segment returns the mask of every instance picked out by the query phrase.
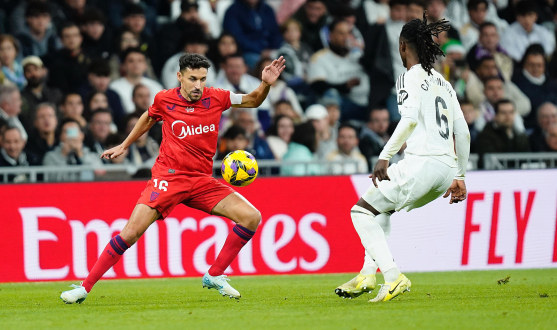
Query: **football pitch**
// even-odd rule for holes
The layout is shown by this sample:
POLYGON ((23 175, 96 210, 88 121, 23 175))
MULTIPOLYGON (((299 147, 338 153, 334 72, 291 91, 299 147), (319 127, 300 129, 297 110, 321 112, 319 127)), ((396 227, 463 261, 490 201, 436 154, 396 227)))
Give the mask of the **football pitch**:
MULTIPOLYGON (((520 329, 555 329, 557 324, 557 269, 539 269, 535 270, 511 270, 432 273, 406 273, 413 284, 411 291, 389 302, 376 304, 366 302, 379 290, 352 300, 338 298, 333 292, 336 286, 350 279, 354 274, 232 277, 232 285, 243 294, 240 301, 223 298, 214 290, 201 289, 201 278, 130 280, 106 280, 100 282, 82 305, 66 305, 58 298, 62 290, 68 289, 69 282, 30 283, 22 284, 0 284, 0 329, 244 329, 458 329, 520 329), (503 284, 509 275, 508 282, 503 284)), ((382 276, 378 274, 378 282, 382 283, 382 276)))

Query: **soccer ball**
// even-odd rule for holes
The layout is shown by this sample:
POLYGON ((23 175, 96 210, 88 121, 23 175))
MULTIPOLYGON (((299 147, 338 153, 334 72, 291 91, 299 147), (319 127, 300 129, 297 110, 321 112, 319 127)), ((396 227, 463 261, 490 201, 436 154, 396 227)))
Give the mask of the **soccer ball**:
POLYGON ((254 156, 249 152, 241 150, 237 150, 232 152, 231 152, 223 159, 221 167, 221 172, 224 179, 233 186, 246 186, 253 182, 257 176, 258 172, 258 166, 254 156))

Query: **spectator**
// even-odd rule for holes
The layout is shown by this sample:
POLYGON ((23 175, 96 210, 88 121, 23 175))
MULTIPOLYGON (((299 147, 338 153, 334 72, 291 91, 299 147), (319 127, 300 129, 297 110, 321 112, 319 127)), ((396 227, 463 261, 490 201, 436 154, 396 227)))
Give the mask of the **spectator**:
MULTIPOLYGON (((116 120, 120 120, 125 114, 119 94, 109 87, 110 83, 110 67, 108 61, 101 59, 95 59, 89 64, 87 72, 87 81, 83 83, 79 89, 79 93, 83 101, 88 99, 93 93, 98 92, 105 94, 109 105, 103 107, 105 108, 109 107, 112 111, 116 120)), ((86 117, 89 117, 91 108, 87 108, 86 117)))
POLYGON ((86 5, 87 0, 61 0, 61 7, 63 12, 65 16, 65 20, 75 24, 79 22, 80 17, 84 14, 86 10, 90 8, 90 7, 86 5))
MULTIPOLYGON (((208 29, 212 38, 217 39, 221 35, 222 31, 222 27, 224 19, 225 14, 228 9, 234 2, 234 0, 213 0, 211 1, 198 1, 199 9, 199 15, 202 20, 208 25, 208 29)), ((180 6, 178 1, 174 1, 172 5, 177 4, 180 6)), ((179 9, 175 11, 179 13, 179 9)))
MULTIPOLYGON (((126 50, 133 48, 137 48, 141 50, 148 47, 141 44, 141 40, 137 37, 128 29, 124 28, 116 38, 114 54, 109 58, 110 74, 111 82, 121 77, 123 73, 122 56, 126 54, 126 50)), ((146 77, 155 80, 157 79, 151 60, 147 57, 147 70, 145 74, 146 77)), ((152 46, 149 50, 150 54, 154 51, 152 46)), ((151 57, 156 58, 155 56, 151 55, 151 57)))
POLYGON ((499 42, 500 40, 497 28, 494 23, 486 22, 479 26, 479 37, 478 41, 470 50, 466 58, 471 70, 475 71, 479 65, 481 59, 485 57, 493 57, 505 81, 509 81, 511 79, 513 72, 513 60, 508 55, 506 51, 500 46, 499 42))
POLYGON ((223 136, 220 143, 219 147, 219 151, 216 157, 217 160, 222 160, 229 153, 238 150, 244 150, 248 149, 249 142, 246 136, 246 132, 242 127, 235 125, 230 126, 223 136))
POLYGON ((41 103, 36 107, 34 126, 34 130, 30 133, 31 136, 27 144, 26 149, 38 157, 39 164, 41 164, 45 154, 53 149, 59 143, 56 134, 56 130, 58 123, 55 107, 53 104, 45 103, 41 103))
POLYGON ((288 19, 281 27, 281 31, 284 41, 282 45, 277 52, 277 58, 283 56, 288 64, 284 71, 281 73, 281 77, 290 85, 296 86, 302 83, 307 74, 306 69, 308 66, 313 51, 309 45, 301 41, 302 31, 302 27, 300 23, 293 19, 288 19))
POLYGON ((294 132, 294 121, 289 117, 285 115, 279 115, 274 117, 274 123, 270 128, 267 133, 267 142, 276 159, 280 161, 286 153, 288 148, 288 144, 290 143, 291 137, 294 132))
MULTIPOLYGON (((347 46, 350 52, 350 55, 356 58, 360 58, 362 56, 364 47, 364 40, 362 35, 358 28, 355 26, 356 20, 356 14, 355 10, 348 5, 339 5, 335 11, 332 15, 335 20, 340 20, 348 23, 350 28, 349 31, 349 35, 347 41, 347 46)), ((325 49, 329 47, 330 38, 329 40, 330 33, 329 26, 325 24, 325 26, 321 28, 320 33, 321 41, 325 49)))
POLYGON ((336 130, 337 132, 340 125, 340 106, 336 99, 334 98, 324 98, 320 100, 319 104, 323 105, 326 109, 329 117, 329 126, 333 128, 333 130, 336 130))
POLYGON ((12 10, 9 19, 9 29, 12 35, 18 35, 24 32, 28 27, 26 24, 27 22, 25 14, 30 3, 41 2, 45 3, 49 3, 50 8, 49 12, 51 16, 51 19, 55 26, 60 26, 62 22, 66 20, 65 16, 60 7, 56 2, 45 0, 20 0, 22 1, 15 1, 20 3, 12 10))
POLYGON ((69 93, 64 96, 61 105, 60 103, 60 108, 62 115, 62 119, 71 119, 79 123, 82 130, 87 127, 87 122, 83 116, 84 107, 83 104, 82 99, 80 95, 76 93, 69 93))
POLYGON ((21 52, 24 57, 33 55, 36 56, 43 56, 49 53, 56 52, 62 45, 51 23, 51 8, 49 2, 33 1, 27 5, 25 12, 25 20, 28 27, 16 36, 21 45, 21 52))
MULTIPOLYGON (((226 57, 221 66, 224 74, 219 76, 215 82, 214 87, 220 88, 232 91, 233 93, 245 94, 259 87, 261 80, 247 74, 247 69, 243 57, 237 53, 226 57)), ((270 124, 270 115, 271 105, 268 98, 264 100, 259 109, 253 110, 256 114, 263 127, 267 128, 270 124)))
MULTIPOLYGON (((533 109, 538 109, 544 102, 550 102, 557 105, 557 83, 553 80, 548 78, 546 74, 546 67, 545 56, 542 45, 534 44, 529 47, 525 53, 524 57, 521 64, 522 70, 516 72, 513 77, 513 81, 522 92, 529 98, 533 109)), ((536 115, 535 111, 531 111, 524 119, 525 128, 536 128, 536 115)))
MULTIPOLYGON (((199 34, 197 35, 190 36, 183 42, 184 46, 182 50, 168 59, 163 68, 161 76, 161 80, 165 88, 168 89, 179 87, 180 83, 177 78, 177 72, 180 71, 179 62, 179 58, 186 53, 194 53, 206 56, 208 49, 208 42, 204 35, 199 34)), ((216 78, 216 73, 213 62, 210 62, 211 66, 209 67, 206 79, 206 86, 210 87, 213 85, 216 78)))
POLYGON ((21 93, 22 102, 22 112, 21 112, 25 122, 32 122, 35 117, 35 110, 38 104, 47 102, 55 105, 60 103, 62 99, 62 94, 59 89, 47 86, 46 83, 48 70, 44 66, 42 60, 36 56, 30 56, 25 58, 22 62, 25 77, 27 81, 27 85, 21 93))
POLYGON ((107 96, 105 93, 101 92, 93 91, 94 92, 90 93, 86 99, 85 107, 86 117, 91 117, 94 112, 99 109, 110 109, 107 96))
POLYGON ((356 128, 348 124, 343 124, 338 128, 337 149, 328 154, 327 159, 329 161, 335 162, 342 161, 354 161, 358 164, 349 163, 347 164, 334 164, 332 168, 333 174, 347 174, 366 173, 368 169, 366 158, 361 154, 358 148, 359 140, 358 140, 356 128))
MULTIPOLYGON (((137 139, 134 143, 130 145, 129 150, 128 158, 130 163, 139 166, 145 164, 154 164, 155 160, 159 154, 159 144, 146 132, 137 139)), ((138 114, 130 114, 124 118, 126 136, 130 134, 140 117, 138 114)))
POLYGON ((324 47, 321 42, 320 33, 321 28, 327 24, 328 18, 326 3, 326 0, 307 0, 303 7, 292 17, 302 24, 302 32, 301 41, 307 44, 312 48, 314 52, 320 50, 324 47))
POLYGON ((550 151, 557 152, 557 124, 553 124, 548 128, 548 133, 546 137, 546 143, 548 146, 550 151))
POLYGON ((144 77, 147 67, 146 56, 138 48, 132 48, 127 50, 123 56, 123 67, 125 72, 124 76, 116 80, 109 84, 109 87, 118 93, 122 102, 124 109, 127 113, 132 113, 135 109, 132 99, 132 95, 134 86, 140 83, 148 87, 150 91, 152 105, 156 94, 164 88, 157 81, 144 77))
POLYGON ((467 4, 467 8, 469 17, 469 21, 462 26, 459 31, 461 38, 462 44, 467 52, 478 42, 479 36, 479 27, 486 22, 486 18, 488 7, 488 0, 469 0, 467 4))
MULTIPOLYGON (((282 79, 278 79, 271 87, 268 97, 270 104, 275 104, 281 100, 285 100, 289 101, 292 107, 295 112, 298 119, 300 119, 303 115, 303 111, 296 94, 282 79)), ((268 58, 261 58, 259 62, 256 65, 253 71, 253 76, 259 79, 264 68, 272 63, 272 59, 268 58)), ((275 115, 275 110, 272 106, 270 115, 273 116, 275 115)))
POLYGON ((238 47, 235 39, 229 32, 224 32, 218 39, 215 46, 209 51, 208 57, 215 65, 215 69, 218 73, 217 79, 221 78, 222 72, 221 67, 224 60, 227 56, 232 55, 238 53, 238 47))
POLYGON ((85 11, 79 20, 79 24, 83 39, 82 47, 84 54, 93 59, 99 58, 108 59, 112 51, 112 47, 113 43, 112 39, 112 35, 106 24, 106 17, 101 11, 95 8, 90 8, 85 11))
POLYGON ((407 22, 413 19, 423 19, 423 14, 426 8, 426 2, 422 0, 407 0, 406 20, 407 22))
POLYGON ((249 142, 246 150, 251 153, 258 159, 275 159, 275 158, 267 142, 263 137, 259 135, 257 128, 256 121, 252 112, 248 109, 241 109, 236 113, 236 117, 234 121, 234 125, 240 126, 246 131, 246 135, 249 142))
POLYGON ((90 151, 89 148, 83 145, 84 134, 83 133, 78 122, 72 119, 65 119, 60 126, 60 144, 51 151, 46 153, 43 160, 43 165, 48 166, 81 165, 101 166, 102 162, 98 154, 90 151))
MULTIPOLYGON (((427 2, 426 8, 427 10, 427 18, 429 23, 436 22, 446 17, 448 0, 431 0, 427 2)), ((449 39, 453 39, 461 41, 461 37, 457 29, 450 21, 449 24, 451 27, 449 31, 448 30, 448 35, 449 39)))
POLYGON ((183 41, 189 36, 200 34, 207 36, 209 32, 207 23, 206 23, 200 19, 198 11, 198 5, 196 0, 181 0, 181 14, 174 22, 162 26, 158 34, 157 40, 158 56, 157 73, 161 70, 163 65, 167 59, 178 52, 182 51, 183 41))
MULTIPOLYGON (((26 167, 35 165, 39 165, 38 161, 35 156, 24 151, 24 149, 26 142, 21 136, 21 132, 17 127, 9 126, 1 133, 2 139, 1 139, 0 162, 0 167, 26 167)), ((27 175, 23 174, 18 175, 8 175, 8 182, 23 182, 28 181, 27 175)), ((4 180, 3 175, 0 177, 0 181, 4 180)))
MULTIPOLYGON (((115 29, 119 29, 125 26, 130 26, 132 25, 141 26, 140 30, 145 32, 145 35, 152 36, 158 27, 157 20, 157 7, 161 2, 150 0, 133 0, 115 1, 107 0, 107 13, 110 23, 115 29)), ((146 51, 146 48, 141 50, 146 51)))
POLYGON ((467 67, 465 58, 466 52, 462 44, 458 40, 450 39, 442 45, 441 48, 445 54, 445 56, 440 58, 434 65, 435 70, 442 74, 446 80, 450 82, 456 92, 457 97, 464 97, 466 90, 466 81, 469 77, 469 70, 467 67))
POLYGON ((343 21, 336 21, 330 24, 330 48, 320 51, 313 55, 308 72, 308 79, 315 92, 319 95, 324 95, 338 98, 341 105, 342 119, 361 119, 365 118, 366 108, 368 102, 369 86, 368 78, 362 67, 355 58, 349 56, 349 50, 346 45, 350 32, 350 25, 343 21))
POLYGON ((145 85, 139 84, 134 87, 132 95, 132 99, 134 104, 136 113, 142 113, 148 110, 149 106, 153 103, 151 103, 150 91, 145 85))
POLYGON ((368 165, 368 170, 371 171, 373 162, 372 161, 373 157, 379 155, 383 148, 383 147, 390 137, 388 131, 390 123, 389 118, 389 111, 385 108, 375 108, 370 112, 369 121, 360 130, 359 135, 359 149, 367 161, 368 165))
POLYGON ((2 84, 5 85, 15 85, 20 91, 26 86, 26 80, 23 73, 23 69, 20 63, 16 60, 19 50, 17 41, 10 35, 0 35, 0 70, 1 68, 0 76, 0 80, 4 80, 2 84))
MULTIPOLYGON (((468 0, 450 0, 447 6, 447 10, 444 16, 447 18, 456 29, 460 29, 467 23, 470 21, 470 17, 467 13, 467 6, 468 0)), ((495 23, 501 30, 505 29, 508 24, 503 20, 499 18, 495 4, 495 2, 489 1, 485 21, 491 22, 495 23)), ((505 0, 499 0, 497 4, 501 3, 505 0)))
MULTIPOLYGON (((377 24, 384 24, 389 17, 390 13, 389 0, 377 0, 379 1, 371 0, 364 0, 362 4, 362 8, 364 11, 367 23, 370 25, 377 24)), ((428 12, 431 16, 431 12, 428 7, 428 12)))
MULTIPOLYGON (((108 109, 98 109, 92 113, 91 119, 88 128, 88 134, 85 136, 84 141, 85 146, 93 153, 98 154, 99 159, 102 154, 106 148, 106 139, 111 132, 111 126, 113 123, 113 119, 111 111, 108 109)), ((107 160, 103 159, 103 162, 107 163, 107 160)))
MULTIPOLYGON (((311 122, 306 122, 295 127, 294 132, 291 137, 291 141, 288 145, 288 149, 282 160, 286 162, 290 161, 301 162, 308 162, 317 160, 314 155, 317 145, 317 135, 314 126, 311 122)), ((316 164, 312 164, 308 165, 304 164, 298 164, 294 165, 281 165, 281 174, 287 176, 294 176, 317 175, 321 174, 322 170, 320 166, 316 164)))
POLYGON ((91 60, 82 52, 81 45, 83 39, 77 25, 73 23, 68 23, 61 28, 60 32, 63 48, 55 53, 50 54, 44 59, 47 67, 52 74, 49 78, 49 85, 59 88, 64 93, 77 92, 79 88, 86 79, 87 75, 87 66, 91 60))
POLYGON ((535 128, 533 132, 529 138, 531 151, 536 152, 545 152, 550 151, 549 147, 546 140, 551 126, 557 124, 557 108, 553 103, 545 102, 538 108, 537 113, 538 127, 535 128))
MULTIPOLYGON (((470 72, 468 80, 466 84, 466 95, 475 107, 479 107, 482 102, 486 99, 484 85, 486 80, 499 75, 496 63, 493 57, 485 57, 479 60, 480 62, 475 72, 476 73, 470 72)), ((531 105, 527 96, 511 81, 504 81, 503 84, 505 94, 515 105, 517 112, 520 116, 525 116, 529 114, 531 109, 531 105)), ((522 118, 516 120, 516 123, 522 125, 522 118)), ((493 118, 494 112, 490 111, 491 115, 488 119, 493 118)), ((480 131, 483 127, 479 127, 480 131)))
POLYGON ((401 63, 399 49, 399 39, 402 28, 406 21, 406 17, 407 5, 405 0, 391 0, 389 3, 390 9, 390 16, 385 24, 378 24, 370 26, 364 34, 365 38, 365 45, 364 54, 360 60, 361 64, 365 71, 369 75, 370 89, 374 93, 369 93, 368 100, 369 108, 381 107, 386 104, 389 111, 391 120, 396 120, 400 119, 398 108, 395 83, 399 76, 408 70, 401 63))
POLYGON ((29 127, 28 123, 24 121, 23 117, 21 115, 21 109, 22 103, 21 96, 19 91, 16 87, 10 86, 0 87, 0 126, 7 125, 15 127, 19 129, 23 140, 28 141, 28 135, 25 127, 29 127))
POLYGON ((225 15, 223 23, 223 29, 231 33, 235 38, 247 64, 251 68, 253 68, 264 51, 263 57, 270 56, 269 51, 278 49, 281 45, 282 39, 273 9, 262 0, 237 0, 228 9, 225 15))
POLYGON ((466 99, 460 101, 460 106, 464 116, 465 121, 466 120, 470 134, 471 144, 472 147, 475 146, 475 142, 480 131, 477 128, 475 123, 479 115, 479 111, 466 99))
MULTIPOLYGON (((133 35, 135 40, 137 40, 137 44, 131 47, 139 47, 149 57, 149 61, 157 59, 157 49, 153 34, 155 31, 149 23, 147 19, 145 10, 143 7, 146 3, 139 4, 129 3, 128 1, 123 14, 123 24, 120 30, 120 35, 125 31, 131 32, 133 35)), ((149 78, 155 79, 156 77, 151 67, 151 71, 147 74, 149 78)), ((119 39, 115 49, 121 52, 119 39)), ((151 12, 149 16, 156 16, 156 12, 151 12)))
POLYGON ((326 159, 327 155, 336 149, 336 143, 338 131, 335 131, 329 124, 329 117, 326 109, 323 105, 315 104, 306 109, 306 120, 312 123, 317 133, 317 147, 315 152, 317 159, 324 160, 326 159))
POLYGON ((301 118, 299 116, 294 110, 290 101, 286 100, 280 100, 274 104, 275 113, 275 117, 280 115, 284 115, 289 117, 290 118, 297 124, 301 122, 301 118))
MULTIPOLYGON (((499 101, 507 97, 503 82, 500 77, 496 76, 487 79, 484 90, 485 100, 479 105, 480 115, 475 123, 476 128, 481 131, 487 123, 491 121, 496 116, 495 108, 495 104, 499 101)), ((517 118, 513 121, 516 131, 523 133, 525 129, 522 118, 518 112, 515 112, 517 118)))
POLYGON ((478 136, 476 149, 481 156, 487 153, 499 153, 522 152, 529 152, 529 146, 528 139, 526 135, 515 130, 514 125, 515 116, 516 111, 511 101, 507 99, 503 99, 494 104, 495 116, 493 122, 489 122, 478 136))
POLYGON ((516 4, 516 22, 512 23, 504 32, 501 39, 501 45, 509 54, 509 56, 518 62, 522 59, 525 51, 530 44, 538 43, 542 45, 546 54, 552 54, 555 48, 555 37, 553 33, 549 31, 544 27, 535 23, 538 17, 536 4, 533 1, 523 0, 516 4))

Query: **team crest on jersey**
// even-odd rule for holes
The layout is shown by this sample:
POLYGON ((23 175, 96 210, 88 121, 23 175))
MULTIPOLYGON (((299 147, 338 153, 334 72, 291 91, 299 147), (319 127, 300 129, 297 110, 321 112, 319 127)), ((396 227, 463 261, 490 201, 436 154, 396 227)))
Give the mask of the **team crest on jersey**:
POLYGON ((150 201, 153 202, 160 194, 161 193, 153 192, 152 192, 150 197, 150 201))
POLYGON ((202 99, 202 104, 205 108, 209 109, 211 101, 210 98, 204 98, 206 99, 202 99))
POLYGON ((171 108, 169 105, 166 105, 167 109, 170 111, 175 111, 175 109, 176 105, 174 103, 171 108))
POLYGON ((398 105, 402 105, 407 98, 408 100, 408 93, 404 90, 400 90, 398 96, 398 105))

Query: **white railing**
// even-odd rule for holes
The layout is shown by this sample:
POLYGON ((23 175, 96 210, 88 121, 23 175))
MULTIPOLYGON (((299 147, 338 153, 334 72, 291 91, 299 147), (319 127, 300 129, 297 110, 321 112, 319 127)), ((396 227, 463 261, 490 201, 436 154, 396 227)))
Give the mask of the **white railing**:
POLYGON ((557 152, 541 152, 539 153, 488 153, 483 156, 484 165, 484 169, 491 170, 514 169, 532 169, 557 168, 557 152))
MULTIPOLYGON (((84 165, 64 166, 42 166, 20 167, 6 167, 0 168, 0 183, 64 182, 89 181, 115 181, 128 180, 136 178, 141 179, 146 179, 150 178, 150 167, 139 167, 130 165, 118 164, 112 164, 96 167, 84 165)), ((260 160, 258 163, 260 176, 277 176, 281 174, 285 168, 294 166, 298 175, 324 175, 347 174, 354 174, 358 163, 352 160, 330 162, 316 161, 286 161, 260 160)), ((213 173, 216 178, 220 176, 221 162, 215 161, 213 168, 213 173)))
MULTIPOLYGON (((467 170, 475 170, 479 169, 479 160, 480 158, 478 154, 470 154, 469 157, 468 163, 467 170)), ((372 157, 372 168, 374 167, 378 160, 378 156, 374 156, 376 157, 372 157)))

